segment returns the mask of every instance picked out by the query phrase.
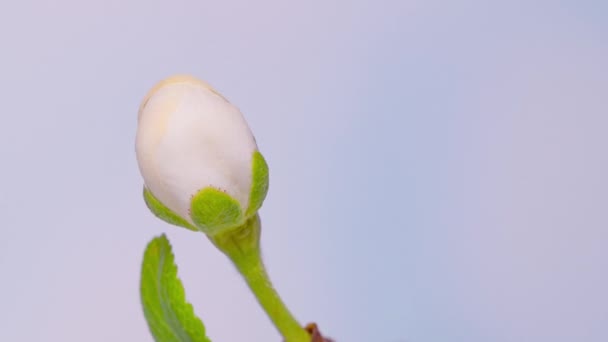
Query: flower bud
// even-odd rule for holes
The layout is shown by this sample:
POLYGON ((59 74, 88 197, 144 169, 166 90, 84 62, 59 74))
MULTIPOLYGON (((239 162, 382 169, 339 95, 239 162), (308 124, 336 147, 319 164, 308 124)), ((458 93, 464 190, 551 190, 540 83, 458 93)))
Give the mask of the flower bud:
POLYGON ((145 183, 144 196, 147 205, 154 214, 167 222, 194 230, 200 230, 210 235, 241 226, 256 213, 265 198, 268 186, 268 167, 246 122, 239 110, 208 84, 189 76, 174 76, 160 82, 146 95, 139 110, 136 149, 138 164, 145 183))

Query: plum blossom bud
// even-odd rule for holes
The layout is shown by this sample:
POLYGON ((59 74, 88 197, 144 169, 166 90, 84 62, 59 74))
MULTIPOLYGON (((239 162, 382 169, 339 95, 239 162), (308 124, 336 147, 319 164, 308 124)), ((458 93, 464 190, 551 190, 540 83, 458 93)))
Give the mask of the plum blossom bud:
POLYGON ((208 84, 190 76, 174 76, 158 83, 145 97, 139 110, 136 143, 136 151, 139 168, 144 180, 144 199, 152 212, 165 221, 194 230, 200 230, 210 235, 241 226, 257 213, 266 195, 268 184, 268 167, 247 124, 240 111, 208 84))

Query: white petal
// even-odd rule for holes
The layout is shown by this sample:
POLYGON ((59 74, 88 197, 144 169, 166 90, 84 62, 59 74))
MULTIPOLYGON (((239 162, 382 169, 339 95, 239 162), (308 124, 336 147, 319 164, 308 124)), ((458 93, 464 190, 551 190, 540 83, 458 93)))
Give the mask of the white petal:
POLYGON ((240 202, 242 209, 247 209, 251 184, 251 165, 253 153, 257 148, 253 135, 239 110, 228 102, 208 85, 193 78, 178 77, 161 82, 144 101, 140 110, 136 148, 141 172, 147 187, 161 202, 181 216, 191 221, 188 211, 191 197, 208 185, 224 191, 240 202))

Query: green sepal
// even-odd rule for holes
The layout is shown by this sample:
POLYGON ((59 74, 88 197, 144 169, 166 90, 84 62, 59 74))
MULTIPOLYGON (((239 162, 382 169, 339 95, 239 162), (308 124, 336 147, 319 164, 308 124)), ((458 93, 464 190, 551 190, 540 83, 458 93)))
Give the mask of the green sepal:
POLYGON ((250 217, 257 212, 262 205, 267 193, 269 185, 269 173, 268 166, 263 156, 259 151, 255 151, 252 158, 252 184, 249 199, 249 205, 246 213, 246 217, 250 217))
POLYGON ((201 320, 195 315, 192 305, 186 301, 184 288, 177 274, 177 268, 169 241, 164 234, 155 238, 147 245, 144 255, 141 272, 140 293, 144 314, 150 330, 156 342, 211 342, 206 335, 205 328, 201 320))
POLYGON ((150 211, 157 217, 164 221, 173 225, 179 226, 193 231, 200 231, 200 230, 181 217, 175 213, 161 202, 144 186, 143 196, 146 204, 150 211))
POLYGON ((209 235, 215 235, 222 231, 237 227, 243 224, 245 220, 242 211, 241 207, 238 201, 226 193, 212 187, 206 187, 195 194, 191 200, 190 216, 194 223, 198 226, 200 230, 209 235))

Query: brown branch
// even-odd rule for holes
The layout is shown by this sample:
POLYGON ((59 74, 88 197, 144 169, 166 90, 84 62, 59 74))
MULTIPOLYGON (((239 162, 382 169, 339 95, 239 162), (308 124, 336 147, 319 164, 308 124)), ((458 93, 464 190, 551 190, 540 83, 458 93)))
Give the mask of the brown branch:
POLYGON ((317 325, 315 323, 311 323, 307 325, 306 324, 305 330, 310 333, 312 337, 311 342, 334 342, 334 341, 328 338, 324 338, 321 334, 319 330, 317 325))

